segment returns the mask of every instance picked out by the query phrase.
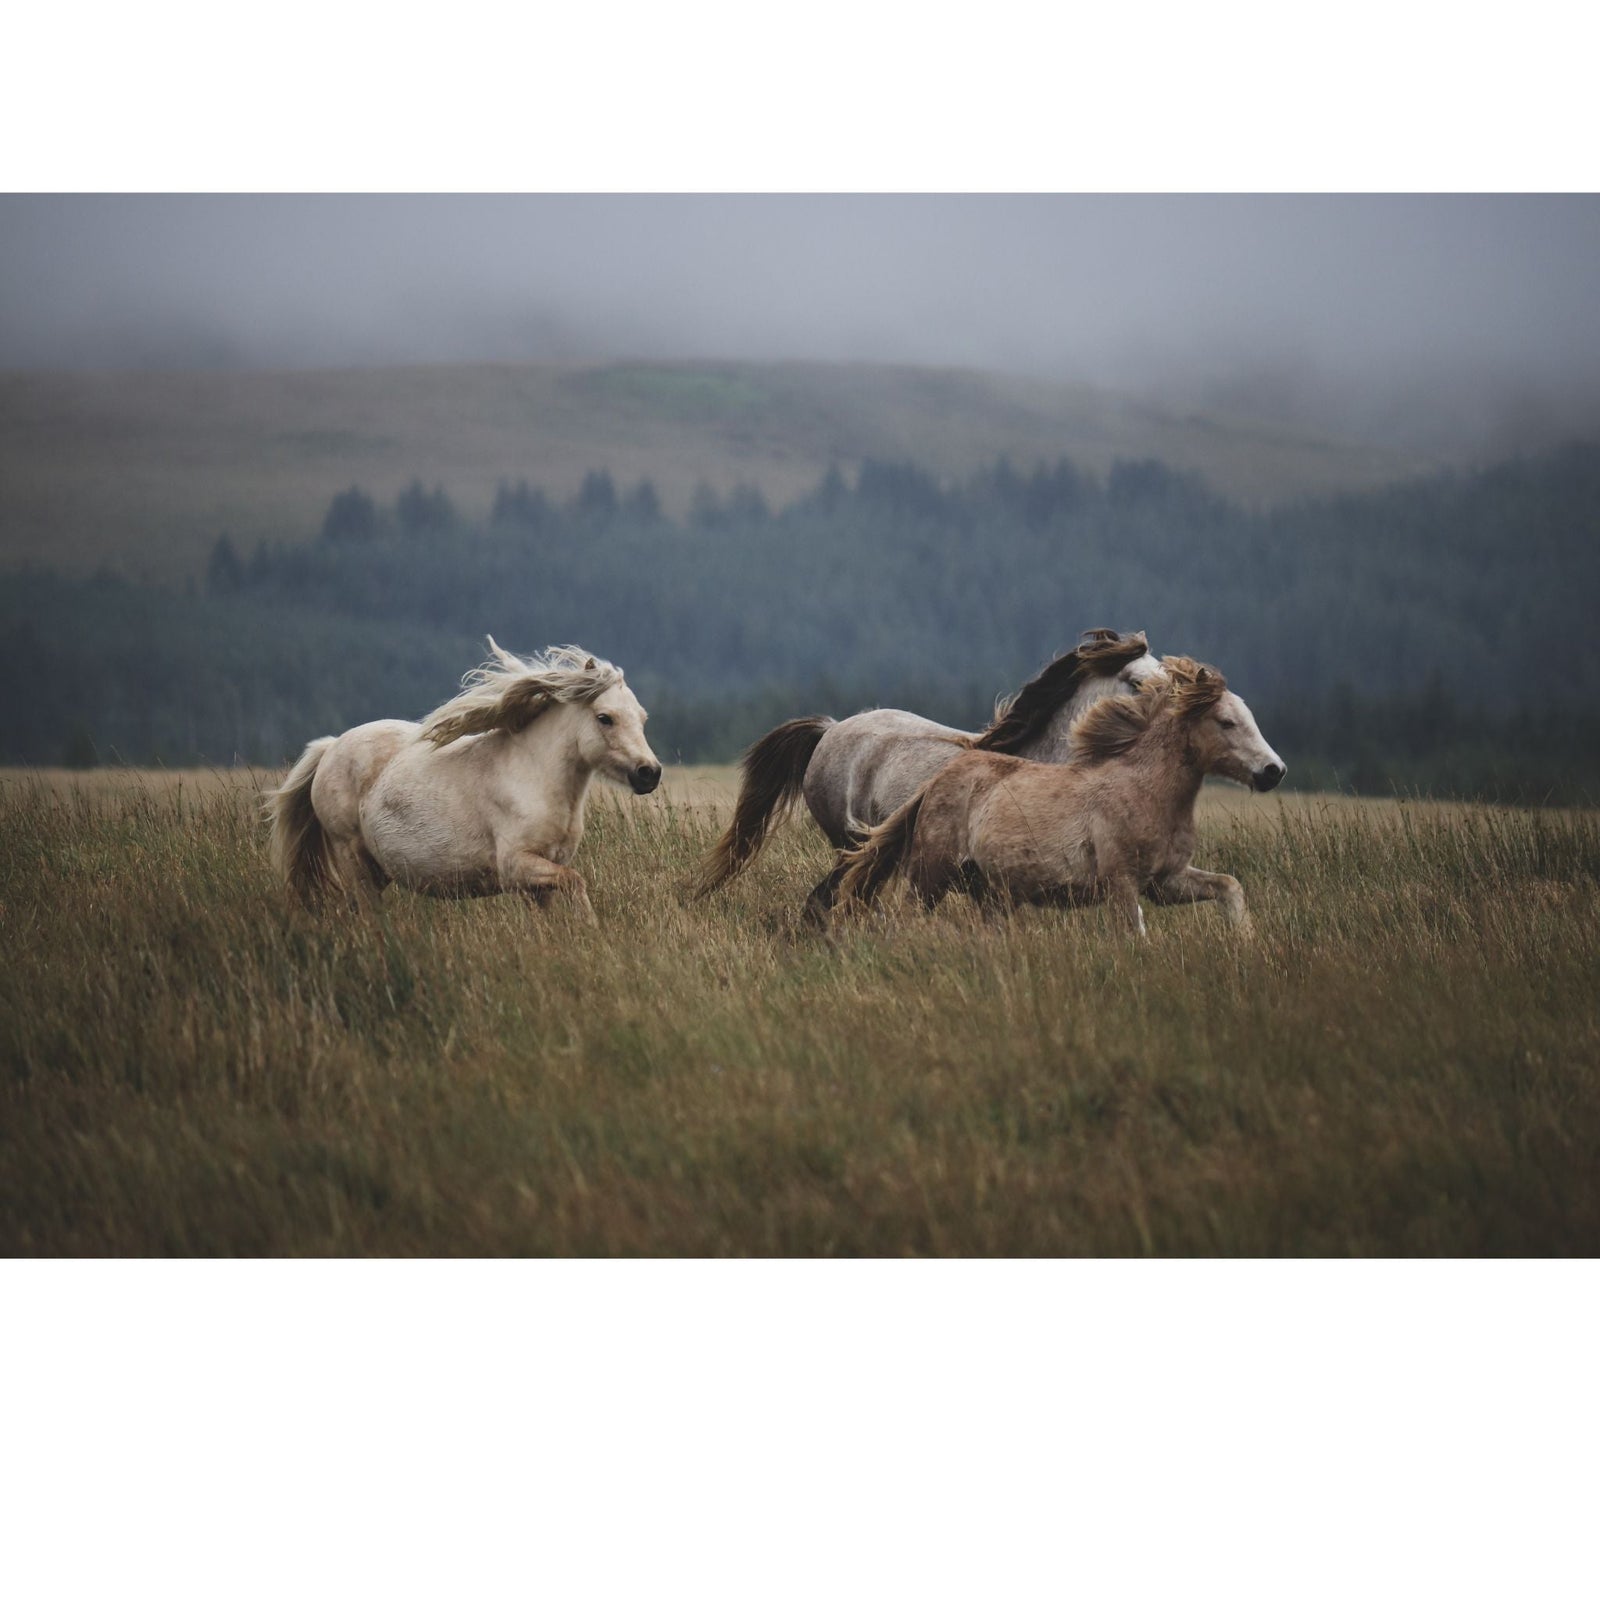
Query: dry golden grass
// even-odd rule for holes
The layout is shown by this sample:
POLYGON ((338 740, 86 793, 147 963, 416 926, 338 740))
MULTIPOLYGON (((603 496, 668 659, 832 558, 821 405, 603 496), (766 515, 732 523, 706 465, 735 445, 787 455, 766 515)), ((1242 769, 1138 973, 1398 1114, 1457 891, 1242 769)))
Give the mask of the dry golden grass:
POLYGON ((934 917, 890 916, 825 942, 796 933, 796 911, 828 855, 812 828, 787 826, 753 871, 712 901, 685 906, 675 888, 713 836, 727 792, 727 773, 679 773, 663 798, 598 804, 580 857, 602 924, 586 929, 510 898, 445 904, 390 891, 378 916, 311 915, 286 907, 269 874, 247 775, 10 777, 0 787, 0 1247, 12 1253, 1590 1253, 1600 1246, 1600 961, 1600 815, 1242 797, 1207 801, 1199 860, 1244 881, 1260 936, 1239 944, 1210 907, 1152 910, 1148 945, 1131 947, 1097 914, 1028 913, 991 927, 956 905, 934 917))

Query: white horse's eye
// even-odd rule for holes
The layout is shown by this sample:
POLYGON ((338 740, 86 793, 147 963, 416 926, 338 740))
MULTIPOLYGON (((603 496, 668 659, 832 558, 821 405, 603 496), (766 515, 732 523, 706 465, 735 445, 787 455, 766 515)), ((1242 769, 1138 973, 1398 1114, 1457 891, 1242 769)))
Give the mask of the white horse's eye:
POLYGON ((1237 726, 1235 720, 1230 718, 1218 718, 1218 726, 1226 730, 1231 730, 1237 726))
POLYGON ((610 714, 604 713, 597 713, 597 719, 600 724, 608 727, 613 725, 614 719, 610 714))

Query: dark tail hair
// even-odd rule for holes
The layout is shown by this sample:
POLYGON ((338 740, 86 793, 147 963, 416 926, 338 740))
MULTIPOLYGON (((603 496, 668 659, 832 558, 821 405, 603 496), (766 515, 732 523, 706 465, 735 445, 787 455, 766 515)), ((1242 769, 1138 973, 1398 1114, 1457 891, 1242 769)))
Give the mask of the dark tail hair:
POLYGON ((898 870, 913 840, 925 791, 920 791, 881 824, 870 831, 860 845, 840 857, 845 870, 838 887, 836 905, 842 906, 854 899, 869 905, 898 870))
POLYGON ((805 773, 817 745, 834 720, 826 715, 789 720, 770 731, 746 751, 741 762, 743 777, 732 821, 702 865, 692 885, 695 899, 708 895, 740 872, 763 846, 777 814, 799 797, 805 773))
POLYGON ((266 795, 265 808, 272 825, 272 857, 287 886, 303 900, 310 901, 333 879, 326 843, 326 837, 311 803, 311 787, 321 760, 336 740, 331 736, 311 741, 280 787, 266 795))

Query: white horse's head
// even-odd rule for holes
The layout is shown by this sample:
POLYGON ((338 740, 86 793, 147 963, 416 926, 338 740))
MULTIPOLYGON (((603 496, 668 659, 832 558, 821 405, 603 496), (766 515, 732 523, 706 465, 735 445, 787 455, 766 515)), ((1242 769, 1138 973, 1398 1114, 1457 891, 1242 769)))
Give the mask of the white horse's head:
POLYGON ((621 679, 590 702, 572 707, 579 724, 577 736, 580 754, 586 765, 617 782, 629 785, 637 795, 652 792, 660 782, 663 767, 648 744, 644 730, 648 715, 632 691, 621 679))
POLYGON ((1136 692, 1147 683, 1165 675, 1165 670, 1157 656, 1148 650, 1127 663, 1118 674, 1115 681, 1121 690, 1136 692))
MULTIPOLYGON (((1086 677, 1070 702, 1066 719, 1069 725, 1076 722, 1088 709, 1108 695, 1136 695, 1146 686, 1166 677, 1166 669, 1161 659, 1148 649, 1147 643, 1145 649, 1120 667, 1105 674, 1086 677)), ((1109 630, 1095 630, 1091 636, 1102 635, 1111 654, 1108 665, 1115 669, 1118 658, 1130 645, 1146 643, 1144 631, 1126 635, 1115 635, 1109 630)))
POLYGON ((558 709, 568 720, 580 764, 644 795, 658 786, 663 769, 644 738, 645 711, 625 683, 621 669, 574 646, 557 646, 525 659, 502 649, 489 637, 491 660, 465 677, 462 692, 424 720, 421 735, 440 747, 466 736, 493 733, 515 735, 558 709))

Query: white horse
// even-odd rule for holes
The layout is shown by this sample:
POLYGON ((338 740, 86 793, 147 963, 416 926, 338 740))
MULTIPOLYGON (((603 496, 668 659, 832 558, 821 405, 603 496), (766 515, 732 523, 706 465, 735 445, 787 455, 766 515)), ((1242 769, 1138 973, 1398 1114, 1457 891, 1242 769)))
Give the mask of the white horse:
POLYGON ((663 769, 644 738, 645 712, 615 666, 568 645, 525 660, 503 650, 490 638, 491 661, 464 678, 462 691, 419 723, 385 719, 312 741, 279 787, 267 797, 274 859, 287 884, 306 898, 330 883, 360 901, 374 900, 391 879, 425 893, 458 896, 520 891, 542 901, 561 900, 593 919, 583 877, 569 866, 581 840, 588 789, 597 772, 644 795, 656 789, 663 769))

